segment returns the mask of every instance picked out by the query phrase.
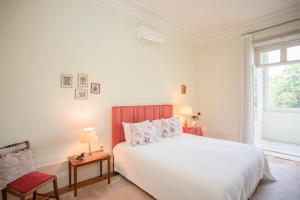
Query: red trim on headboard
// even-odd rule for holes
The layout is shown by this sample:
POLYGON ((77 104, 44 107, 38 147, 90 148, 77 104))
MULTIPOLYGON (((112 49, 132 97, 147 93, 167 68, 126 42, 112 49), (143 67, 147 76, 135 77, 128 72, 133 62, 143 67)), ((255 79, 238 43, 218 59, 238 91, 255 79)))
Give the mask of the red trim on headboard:
POLYGON ((156 119, 167 118, 173 117, 173 105, 149 105, 145 106, 118 106, 112 107, 112 148, 114 148, 118 143, 126 141, 125 140, 124 131, 123 129, 122 122, 135 123, 147 120, 151 121, 156 119))

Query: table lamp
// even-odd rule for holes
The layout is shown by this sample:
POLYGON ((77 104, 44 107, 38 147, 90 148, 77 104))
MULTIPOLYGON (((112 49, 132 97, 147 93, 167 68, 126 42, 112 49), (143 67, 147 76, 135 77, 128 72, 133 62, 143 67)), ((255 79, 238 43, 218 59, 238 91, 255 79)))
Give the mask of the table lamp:
POLYGON ((91 156, 91 143, 92 143, 98 140, 97 134, 96 133, 95 128, 89 127, 91 128, 84 128, 82 132, 80 142, 85 144, 89 144, 89 153, 91 156))
POLYGON ((187 118, 188 116, 192 116, 193 115, 192 108, 190 105, 186 105, 182 107, 181 106, 180 113, 180 114, 184 116, 185 118, 184 126, 188 126, 187 122, 187 118))

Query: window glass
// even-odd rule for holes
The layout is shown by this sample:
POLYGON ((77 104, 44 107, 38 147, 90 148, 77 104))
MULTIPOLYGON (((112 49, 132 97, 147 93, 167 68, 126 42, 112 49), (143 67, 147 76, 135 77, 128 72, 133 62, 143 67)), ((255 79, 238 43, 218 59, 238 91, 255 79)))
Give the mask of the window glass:
POLYGON ((267 97, 266 102, 268 108, 300 108, 300 63, 297 64, 277 66, 266 68, 266 91, 267 97))
POLYGON ((264 52, 263 51, 260 55, 260 64, 268 64, 279 63, 280 61, 280 50, 278 49, 279 50, 275 50, 264 52))
POLYGON ((291 61, 300 60, 300 45, 296 46, 295 46, 287 48, 287 61, 291 61))

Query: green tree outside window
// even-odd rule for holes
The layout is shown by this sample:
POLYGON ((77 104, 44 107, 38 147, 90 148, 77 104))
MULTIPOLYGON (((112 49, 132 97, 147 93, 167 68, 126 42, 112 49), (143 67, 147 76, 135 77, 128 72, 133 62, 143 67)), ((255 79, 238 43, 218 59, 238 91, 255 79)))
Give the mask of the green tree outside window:
POLYGON ((285 68, 279 75, 272 77, 269 78, 269 103, 271 107, 288 108, 300 108, 300 64, 294 64, 285 68))

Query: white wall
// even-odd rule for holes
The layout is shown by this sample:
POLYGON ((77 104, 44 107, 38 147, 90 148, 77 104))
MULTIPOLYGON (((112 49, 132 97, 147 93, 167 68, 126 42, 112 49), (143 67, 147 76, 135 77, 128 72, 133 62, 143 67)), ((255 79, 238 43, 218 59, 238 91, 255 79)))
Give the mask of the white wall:
MULTIPOLYGON (((46 169, 54 163, 66 161, 67 156, 85 151, 88 147, 79 143, 80 133, 83 127, 90 126, 96 127, 100 138, 99 144, 93 146, 94 150, 100 143, 104 145, 105 149, 111 151, 111 106, 118 105, 172 104, 176 106, 185 103, 195 104, 195 85, 196 49, 173 36, 167 34, 167 40, 165 45, 161 47, 153 46, 142 43, 136 39, 136 31, 141 21, 123 16, 89 0, 53 0, 49 1, 29 0, 20 1, 16 0, 2 0, 0 4, 0 94, 0 104, 1 114, 0 119, 1 135, 0 146, 23 140, 30 140, 35 153, 36 163, 46 169), (60 73, 70 73, 74 75, 73 84, 77 85, 77 73, 89 74, 89 82, 101 82, 101 95, 90 94, 87 101, 74 100, 74 89, 60 88, 60 73), (180 86, 183 82, 188 85, 188 95, 180 95, 180 86)), ((50 169, 55 172, 61 171, 65 175, 66 163, 50 169)))
POLYGON ((241 68, 240 51, 241 47, 240 38, 236 37, 223 41, 218 42, 199 48, 198 55, 197 82, 198 108, 202 113, 201 121, 208 136, 239 141, 240 118, 241 96, 241 68))
POLYGON ((262 136, 264 139, 268 139, 277 141, 293 143, 298 144, 300 144, 300 113, 298 112, 290 112, 268 111, 264 111, 263 113, 262 128, 262 136))

